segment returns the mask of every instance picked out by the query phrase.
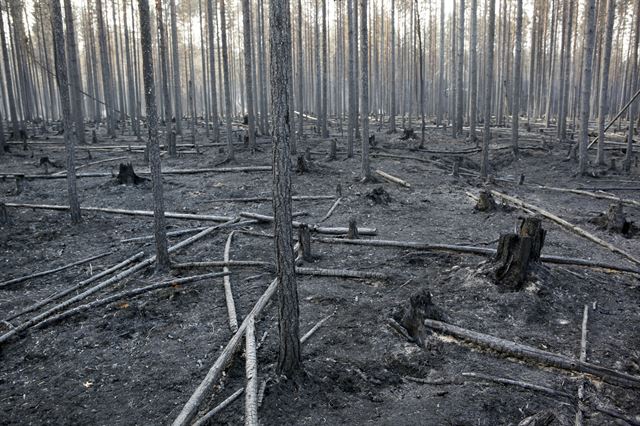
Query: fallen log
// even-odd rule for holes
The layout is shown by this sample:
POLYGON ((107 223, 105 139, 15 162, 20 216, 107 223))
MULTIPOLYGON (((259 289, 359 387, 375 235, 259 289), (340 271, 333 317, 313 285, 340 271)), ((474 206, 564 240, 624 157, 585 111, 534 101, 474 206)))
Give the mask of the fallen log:
MULTIPOLYGON (((234 299, 229 276, 230 272, 229 267, 225 265, 222 271, 228 274, 223 276, 223 282, 225 297, 229 319, 229 326, 232 333, 235 333, 238 329, 238 322, 234 299)), ((230 258, 230 248, 234 233, 233 230, 229 235, 226 241, 223 258, 225 262, 229 262, 230 258)))
POLYGON ((613 252, 621 255, 635 264, 640 266, 640 260, 629 253, 607 242, 579 227, 541 208, 523 201, 517 198, 492 190, 492 194, 501 198, 520 208, 525 208, 533 211, 555 222, 565 228, 589 240, 609 249, 613 252))
POLYGON ((340 203, 342 199, 341 197, 340 197, 335 200, 335 201, 327 213, 318 223, 324 222, 326 220, 331 216, 340 203))
POLYGON ((570 372, 588 374, 599 378, 610 384, 627 387, 640 388, 640 377, 586 362, 573 358, 538 349, 531 346, 525 345, 466 329, 435 320, 425 319, 423 324, 437 332, 448 335, 467 342, 513 357, 530 360, 538 363, 570 372))
POLYGON ((245 390, 245 426, 258 426, 258 373, 256 352, 255 329, 255 321, 252 317, 247 325, 245 341, 246 343, 245 358, 246 385, 245 390))
MULTIPOLYGON (((188 220, 198 220, 203 221, 226 222, 234 218, 227 216, 223 216, 199 214, 193 214, 173 212, 165 212, 165 217, 170 218, 188 220)), ((81 210, 84 211, 133 216, 140 216, 153 217, 153 211, 139 210, 133 210, 106 208, 99 207, 81 206, 81 210)), ((52 210, 65 211, 69 209, 69 206, 61 205, 45 205, 37 204, 15 203, 4 203, 7 207, 52 210)))
POLYGON ((251 311, 245 318, 237 331, 230 340, 203 380, 196 389, 172 424, 175 426, 184 426, 188 425, 197 413, 198 408, 209 392, 212 385, 218 381, 224 369, 228 362, 235 353, 240 344, 246 329, 250 321, 255 319, 260 314, 275 292, 278 286, 278 280, 274 279, 263 295, 260 297, 251 311))
POLYGON ((107 297, 99 299, 89 303, 83 304, 49 317, 32 326, 35 329, 39 329, 82 312, 90 310, 124 299, 132 298, 152 291, 164 288, 193 283, 207 279, 217 278, 226 274, 225 272, 219 272, 215 273, 210 273, 199 275, 174 279, 126 291, 123 291, 107 297))
POLYGON ((330 277, 350 278, 365 279, 373 279, 386 280, 388 277, 384 274, 376 272, 363 271, 340 269, 307 268, 305 267, 295 267, 296 274, 303 275, 321 276, 330 277))
POLYGON ((138 260, 144 256, 144 252, 140 252, 107 269, 60 292, 54 294, 28 307, 17 313, 10 316, 4 320, 8 322, 18 317, 36 310, 75 291, 88 285, 138 260))
POLYGON ((390 182, 398 184, 407 188, 410 188, 411 186, 409 183, 404 180, 389 174, 381 170, 377 169, 375 171, 376 175, 377 174, 390 182))
POLYGON ((321 326, 335 315, 336 311, 333 312, 333 313, 317 322, 308 332, 304 334, 302 338, 300 340, 301 345, 303 345, 321 326))
POLYGON ((249 267, 266 268, 274 271, 274 263, 263 261, 241 260, 232 260, 226 261, 206 261, 194 262, 172 263, 171 266, 172 269, 189 269, 200 268, 231 267, 235 268, 242 267, 249 267))
MULTIPOLYGON (((271 202, 273 197, 240 197, 238 198, 217 198, 206 201, 209 203, 232 202, 271 202)), ((292 196, 292 201, 300 201, 323 200, 330 200, 335 199, 335 196, 329 195, 309 195, 307 196, 301 195, 297 196, 292 196)))
MULTIPOLYGON (((348 228, 334 227, 324 227, 309 224, 308 226, 310 231, 325 234, 343 235, 348 233, 348 228)), ((255 213, 245 212, 241 212, 240 216, 264 222, 273 222, 273 218, 274 217, 255 213)), ((375 228, 359 228, 358 232, 363 235, 376 235, 377 231, 375 228)), ((291 226, 298 228, 303 224, 297 221, 293 221, 291 226)))
POLYGON ((245 388, 243 387, 236 390, 233 394, 228 397, 217 406, 213 409, 208 412, 202 417, 193 423, 192 426, 203 426, 208 424, 209 420, 237 399, 244 392, 245 388))
POLYGON ((562 188, 543 186, 538 186, 538 188, 551 191, 571 193, 581 195, 587 196, 598 199, 603 199, 610 200, 622 203, 628 205, 636 207, 640 207, 640 201, 629 199, 622 198, 607 194, 590 192, 585 190, 577 189, 562 188))
MULTIPOLYGON (((470 254, 485 256, 494 256, 496 253, 496 249, 472 246, 458 245, 434 244, 420 242, 383 240, 361 239, 329 238, 327 237, 315 237, 311 240, 322 243, 385 247, 412 249, 423 251, 439 251, 470 254)), ((640 274, 640 269, 626 266, 593 261, 584 259, 566 257, 551 255, 541 255, 540 260, 546 263, 571 265, 605 269, 614 271, 625 272, 640 274)), ((266 235, 257 234, 261 236, 266 235)))
MULTIPOLYGON (((126 160, 129 158, 126 156, 120 156, 122 157, 117 157, 105 159, 97 161, 87 163, 75 167, 75 170, 77 170, 88 167, 94 165, 101 164, 114 161, 126 160)), ((61 175, 66 177, 67 171, 63 170, 52 174, 56 176, 61 175)))
POLYGON ((77 266, 90 262, 94 260, 102 258, 109 255, 114 252, 106 252, 98 255, 93 256, 56 268, 48 270, 35 273, 29 275, 8 280, 0 283, 0 288, 3 288, 32 279, 52 274, 77 266))
MULTIPOLYGON (((579 357, 580 361, 585 362, 587 354, 587 339, 588 309, 588 305, 584 305, 581 333, 580 353, 579 357)), ((584 413, 585 409, 584 402, 584 388, 585 382, 584 378, 580 382, 578 387, 577 396, 578 406, 575 417, 575 425, 578 426, 583 424, 584 413)))

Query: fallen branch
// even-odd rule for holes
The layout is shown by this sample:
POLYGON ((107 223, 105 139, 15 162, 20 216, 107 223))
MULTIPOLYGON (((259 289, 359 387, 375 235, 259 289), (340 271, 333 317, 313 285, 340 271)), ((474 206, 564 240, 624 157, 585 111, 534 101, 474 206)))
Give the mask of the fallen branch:
POLYGON ((29 306, 23 310, 6 318, 5 321, 10 321, 18 317, 36 310, 75 291, 88 285, 140 259, 144 256, 144 252, 140 252, 107 269, 60 292, 54 294, 41 301, 29 306))
MULTIPOLYGON (((272 197, 241 197, 239 198, 217 198, 206 201, 209 203, 232 202, 268 202, 272 201, 272 197)), ((292 201, 300 201, 323 200, 330 200, 336 197, 329 195, 310 195, 306 196, 302 195, 303 196, 292 196, 292 201)))
POLYGON ((248 267, 265 268, 271 270, 275 270, 274 264, 270 262, 262 261, 235 260, 226 261, 206 261, 194 262, 174 263, 170 264, 172 269, 186 269, 220 267, 248 267))
POLYGON ((330 277, 350 278, 365 279, 373 279, 386 280, 388 277, 384 274, 375 272, 339 269, 305 268, 307 267, 295 267, 296 274, 303 275, 321 276, 330 277))
MULTIPOLYGON (((222 271, 228 274, 223 276, 223 281, 225 297, 229 319, 229 324, 231 332, 234 333, 238 330, 238 322, 234 299, 229 276, 230 272, 228 266, 224 266, 222 271)), ((232 231, 227 238, 224 251, 224 261, 229 263, 231 242, 233 238, 234 232, 232 231)))
POLYGON ((565 228, 589 240, 609 249, 610 250, 621 255, 637 265, 640 265, 640 260, 624 250, 620 249, 579 227, 541 208, 523 201, 519 199, 499 192, 491 189, 491 193, 495 196, 501 197, 505 200, 520 208, 525 208, 533 211, 555 222, 565 228))
POLYGON ((548 394, 553 396, 566 398, 572 401, 576 399, 574 396, 568 393, 556 390, 548 387, 513 379, 499 377, 473 372, 463 372, 462 376, 480 380, 487 381, 520 387, 524 389, 532 390, 548 394))
POLYGON ((16 278, 6 281, 0 283, 0 288, 2 288, 26 281, 31 279, 40 277, 52 274, 77 266, 84 264, 89 262, 109 255, 114 252, 106 252, 104 253, 87 258, 56 268, 49 270, 39 272, 25 276, 16 278))
POLYGON ((561 355, 541 350, 531 346, 525 345, 466 329, 442 322, 429 319, 424 319, 424 325, 440 333, 449 335, 461 340, 513 357, 531 360, 541 364, 571 372, 593 375, 611 384, 622 386, 640 388, 640 378, 629 374, 561 355))
POLYGON ((177 278, 171 280, 117 293, 113 295, 104 298, 98 299, 92 302, 78 306, 47 318, 32 327, 36 329, 43 328, 54 323, 72 316, 76 314, 97 308, 117 301, 123 299, 131 298, 156 290, 164 288, 193 283, 207 279, 217 278, 226 274, 225 272, 219 272, 193 276, 189 277, 177 278))
MULTIPOLYGON (((325 234, 343 235, 348 233, 348 228, 336 227, 323 227, 316 225, 307 225, 310 231, 325 234)), ((241 212, 240 216, 264 222, 273 222, 273 218, 274 217, 255 213, 245 212, 241 212)), ((360 235, 376 235, 377 231, 375 228, 357 228, 360 235)), ((299 228, 303 223, 294 220, 291 225, 295 228, 299 228)))
POLYGON ((303 344, 326 322, 336 314, 335 310, 333 313, 317 322, 300 340, 300 343, 303 344))
POLYGON ((336 199, 332 206, 327 213, 319 222, 319 223, 323 222, 329 218, 333 213, 340 203, 342 199, 341 197, 337 199, 336 199))
POLYGON ((375 173, 387 180, 405 187, 409 188, 412 186, 407 182, 399 178, 389 174, 381 170, 377 169, 376 168, 375 173))
MULTIPOLYGON (((259 223, 254 220, 247 220, 245 221, 232 221, 225 224, 219 225, 215 228, 217 229, 237 227, 259 223)), ((197 228, 192 228, 168 232, 167 231, 167 236, 170 237, 179 236, 204 230, 209 228, 207 227, 195 227, 197 228)), ((156 237, 152 235, 137 237, 121 240, 120 239, 120 243, 124 243, 131 242, 147 240, 152 240, 156 237)))
POLYGON ((208 421, 238 398, 244 392, 245 388, 241 387, 217 406, 213 409, 208 412, 202 417, 193 423, 192 426, 203 426, 209 423, 208 421))
POLYGON ((256 352, 255 329, 255 323, 254 318, 251 318, 247 326, 245 339, 246 343, 245 356, 246 386, 245 391, 245 426, 258 426, 258 373, 256 352))
MULTIPOLYGON (((581 334, 580 355, 579 357, 580 361, 585 362, 587 354, 587 335, 588 313, 588 305, 585 304, 583 312, 583 316, 581 334)), ((584 403, 584 385, 585 383, 584 378, 580 382, 578 388, 577 396, 578 402, 578 409, 576 410, 575 421, 575 426, 580 426, 583 424, 584 410, 585 410, 584 403)))
MULTIPOLYGON (((223 173, 246 172, 252 172, 271 171, 273 167, 269 166, 248 166, 244 167, 232 167, 228 168, 220 167, 213 168, 191 169, 174 169, 162 170, 162 174, 171 175, 195 174, 212 173, 223 173)), ((142 171, 138 174, 150 174, 150 171, 142 171)))
POLYGON ((278 280, 274 279, 263 295, 260 297, 251 311, 245 318, 237 331, 230 340, 203 380, 191 396, 173 423, 173 426, 187 426, 197 413, 198 408, 207 395, 212 385, 218 381, 225 367, 230 359, 235 353, 240 344, 248 323, 260 314, 277 289, 278 284, 278 280))
POLYGON ((555 187, 542 186, 538 186, 538 188, 548 190, 559 192, 573 193, 574 194, 583 195, 598 199, 603 199, 610 200, 622 203, 627 205, 636 207, 640 207, 640 202, 635 200, 630 199, 626 199, 607 194, 601 193, 596 193, 578 189, 559 188, 555 187))
MULTIPOLYGON (((128 158, 127 156, 124 156, 120 157, 115 157, 101 160, 87 163, 79 166, 75 167, 75 170, 77 170, 88 167, 92 165, 102 164, 105 163, 114 161, 127 160, 128 158)), ((63 170, 52 174, 56 176, 61 175, 66 177, 67 170, 63 170)))

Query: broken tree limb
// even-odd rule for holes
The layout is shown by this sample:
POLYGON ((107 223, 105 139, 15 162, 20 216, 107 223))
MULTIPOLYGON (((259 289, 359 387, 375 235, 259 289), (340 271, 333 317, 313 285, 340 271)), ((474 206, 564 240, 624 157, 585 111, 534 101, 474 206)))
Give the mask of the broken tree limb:
MULTIPOLYGON (((607 125, 604 130, 605 133, 620 117, 621 117, 638 96, 640 96, 640 90, 638 90, 634 95, 627 103, 618 113, 607 125)), ((589 149, 598 141, 598 137, 597 136, 594 140, 589 143, 588 148, 589 149)))
POLYGON ((70 268, 84 264, 89 262, 109 255, 114 252, 106 252, 87 258, 56 268, 31 274, 30 275, 16 278, 6 281, 0 283, 0 288, 2 288, 26 281, 31 279, 53 274, 70 268))
POLYGON ((233 402, 244 392, 245 388, 243 387, 237 390, 217 406, 213 409, 208 412, 202 417, 193 423, 192 426, 203 426, 207 424, 209 420, 233 402))
POLYGON ((503 199, 520 208, 525 208, 533 211, 555 222, 565 228, 589 240, 609 249, 613 252, 621 255, 635 264, 640 266, 640 259, 635 257, 626 251, 614 246, 598 237, 575 225, 541 208, 523 201, 517 198, 499 192, 491 189, 492 194, 503 199))
POLYGON ((54 294, 41 301, 29 306, 21 311, 6 318, 5 321, 10 321, 18 317, 36 310, 75 291, 88 285, 140 259, 144 256, 144 252, 140 252, 107 269, 60 292, 54 294))
MULTIPOLYGON (((254 220, 247 220, 245 221, 232 221, 225 224, 220 225, 216 226, 216 229, 228 228, 235 227, 239 227, 259 223, 254 220)), ((168 232, 167 231, 167 236, 170 237, 179 236, 183 235, 202 231, 209 228, 207 227, 195 227, 197 228, 192 228, 168 232)), ((137 241, 152 240, 156 237, 152 235, 147 236, 137 237, 121 240, 120 239, 120 243, 134 242, 137 241)))
POLYGON ((566 398, 571 400, 575 400, 574 396, 568 393, 556 390, 548 387, 513 379, 493 376, 480 373, 470 372, 463 372, 462 376, 480 380, 487 381, 520 387, 526 389, 548 394, 553 396, 566 398))
MULTIPOLYGON (((308 226, 310 231, 319 233, 324 234, 343 235, 348 233, 348 228, 334 227, 322 227, 317 225, 313 225, 309 224, 308 226)), ((240 216, 248 218, 257 220, 263 222, 273 222, 273 217, 265 215, 255 213, 245 212, 241 212, 240 216)), ((376 235, 377 231, 375 228, 359 228, 358 232, 363 235, 376 235)), ((293 227, 297 228, 301 226, 302 223, 297 221, 292 222, 293 227)))
POLYGON ((340 269, 307 268, 305 267, 295 267, 296 274, 303 275, 321 276, 330 277, 350 278, 365 279, 373 279, 386 280, 388 277, 384 274, 376 272, 363 271, 340 269))
POLYGON ((173 423, 173 426, 184 426, 188 425, 197 413, 198 408, 209 392, 212 385, 218 381, 224 369, 228 362, 235 353, 241 341, 250 320, 255 319, 262 311, 276 291, 278 284, 278 280, 274 279, 263 295, 260 297, 251 311, 245 318, 237 331, 230 340, 203 380, 196 389, 187 402, 173 423))
POLYGON ((326 322, 335 315, 336 311, 333 312, 333 313, 317 322, 308 332, 304 334, 304 336, 300 339, 300 343, 303 344, 326 322))
POLYGON ((597 365, 585 362, 566 356, 542 350, 529 346, 473 331, 435 320, 425 319, 424 324, 436 332, 452 336, 459 340, 465 341, 510 356, 522 359, 527 359, 538 363, 570 372, 588 374, 599 378, 608 383, 620 386, 640 388, 640 377, 597 365))
POLYGON ((340 197, 335 200, 335 201, 327 213, 318 223, 324 222, 326 220, 331 216, 340 203, 342 199, 341 197, 340 197))
POLYGON ((264 261, 242 260, 234 260, 232 261, 208 261, 194 262, 172 263, 171 266, 172 269, 188 269, 201 268, 224 267, 234 267, 263 268, 271 270, 274 270, 274 263, 264 261))
POLYGON ((404 180, 389 174, 381 170, 377 169, 375 171, 376 175, 377 174, 390 182, 398 184, 407 188, 410 188, 411 186, 409 183, 404 180))
MULTIPOLYGON (((273 167, 269 166, 247 166, 245 167, 227 167, 229 168, 221 167, 210 168, 192 169, 174 169, 162 170, 163 175, 203 174, 206 173, 223 173, 246 172, 252 172, 271 171, 273 167)), ((138 174, 150 174, 150 171, 142 171, 138 174)))
MULTIPOLYGON (((109 158, 97 161, 87 163, 75 167, 75 170, 77 170, 88 167, 92 165, 102 164, 105 163, 115 161, 126 160, 130 157, 124 156, 120 156, 122 157, 117 157, 109 158)), ((66 177, 66 170, 63 170, 52 174, 55 176, 57 176, 61 175, 66 177)))
MULTIPOLYGON (((0 345, 13 336, 26 330, 58 312, 63 310, 72 305, 105 288, 118 282, 127 277, 152 265, 156 261, 156 256, 154 255, 114 276, 91 287, 71 298, 22 323, 4 334, 0 336, 0 345)), ((185 247, 206 236, 218 228, 214 226, 206 229, 195 235, 182 241, 174 246, 169 247, 168 252, 172 253, 185 247)), ((236 221, 236 218, 231 221, 236 221)))
MULTIPOLYGON (((234 299, 229 275, 230 271, 228 266, 224 265, 223 268, 223 272, 229 273, 223 276, 223 281, 225 297, 229 319, 229 324, 231 332, 234 333, 238 330, 238 322, 234 299)), ((230 257, 230 248, 234 233, 234 231, 232 231, 227 238, 224 251, 224 261, 229 263, 230 257)))
MULTIPOLYGON (((240 197, 238 198, 220 198, 212 199, 207 201, 208 203, 233 202, 271 202, 273 197, 240 197)), ((331 200, 336 198, 331 195, 309 195, 305 196, 303 195, 295 196, 291 196, 293 201, 303 201, 326 200, 331 200)))
MULTIPOLYGON (((84 211, 97 212, 111 214, 135 216, 142 216, 153 217, 153 211, 139 210, 132 210, 97 207, 81 206, 81 210, 84 211)), ((177 219, 207 221, 222 222, 229 221, 233 217, 199 214, 193 214, 173 212, 165 212, 165 217, 177 219)), ((61 205, 48 205, 36 204, 14 203, 5 203, 6 207, 40 209, 65 211, 69 209, 69 206, 61 205)))
POLYGON ((553 191, 570 193, 587 196, 598 199, 603 199, 610 200, 622 203, 627 205, 636 207, 640 207, 640 201, 630 199, 626 199, 607 194, 591 192, 579 189, 560 188, 554 187, 542 186, 538 186, 538 188, 553 191))
MULTIPOLYGON (((588 315, 589 309, 587 303, 584 305, 581 335, 580 353, 579 357, 580 361, 585 362, 587 355, 587 335, 588 315)), ((583 423, 584 413, 585 409, 584 402, 584 387, 585 381, 583 377, 580 381, 577 392, 578 406, 575 417, 575 426, 581 426, 583 423)))
POLYGON ((123 299, 131 298, 156 290, 173 286, 193 283, 207 279, 217 278, 228 273, 222 272, 218 272, 186 277, 178 278, 130 290, 120 292, 113 295, 102 298, 89 303, 83 304, 49 317, 34 325, 33 328, 37 329, 42 328, 82 312, 88 311, 117 301, 123 299))
POLYGON ((255 319, 251 318, 247 326, 245 339, 246 343, 245 356, 246 386, 245 387, 245 426, 258 426, 258 372, 256 352, 255 329, 255 319))

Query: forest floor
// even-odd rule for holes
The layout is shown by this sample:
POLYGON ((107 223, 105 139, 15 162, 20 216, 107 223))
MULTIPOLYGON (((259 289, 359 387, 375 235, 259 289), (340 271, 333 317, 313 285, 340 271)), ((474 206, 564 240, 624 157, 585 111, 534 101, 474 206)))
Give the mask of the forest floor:
MULTIPOLYGON (((467 377, 460 373, 473 372, 525 381, 576 395, 583 376, 511 358, 437 334, 430 336, 425 349, 403 338, 388 325, 390 317, 407 305, 411 295, 427 288, 434 303, 451 324, 575 358, 579 356, 584 305, 589 305, 587 361, 640 377, 640 275, 601 269, 549 264, 522 292, 502 292, 481 270, 488 259, 474 255, 389 248, 312 243, 316 267, 374 271, 389 275, 385 281, 298 276, 301 334, 323 318, 334 314, 303 347, 304 376, 294 388, 284 386, 273 374, 278 348, 277 312, 274 300, 258 319, 256 336, 264 341, 258 351, 259 377, 268 379, 259 415, 262 424, 508 425, 545 410, 553 410, 559 424, 572 424, 577 405, 570 399, 467 377), (426 379, 431 385, 410 378, 426 379)), ((173 421, 231 337, 222 282, 219 278, 196 284, 178 286, 110 304, 11 339, 0 347, 0 424, 167 424, 173 421)), ((410 189, 381 179, 379 183, 359 183, 360 155, 346 160, 341 137, 337 161, 325 161, 323 154, 314 154, 310 172, 292 177, 294 195, 334 195, 340 183, 343 200, 323 226, 346 226, 352 217, 360 226, 377 228, 375 239, 496 247, 499 234, 512 232, 523 211, 502 207, 492 213, 477 212, 467 191, 476 195, 485 185, 472 174, 453 177, 449 154, 417 151, 417 144, 380 131, 373 154, 409 155, 437 161, 432 163, 373 155, 372 167, 406 180, 410 189), (392 197, 388 204, 378 204, 366 195, 380 186, 392 197)), ((5 280, 52 268, 107 251, 109 255, 84 265, 0 289, 0 320, 142 250, 153 255, 152 240, 124 242, 120 240, 152 234, 152 218, 84 212, 82 225, 71 226, 66 212, 7 207, 9 222, 0 226, 0 280, 5 280)), ((630 175, 611 171, 599 177, 575 177, 576 163, 563 161, 569 148, 542 142, 535 132, 516 161, 507 149, 492 149, 495 181, 490 187, 543 208, 636 256, 640 253, 640 235, 626 237, 598 229, 590 220, 607 209, 611 201, 540 189, 536 184, 567 188, 592 187, 628 187, 636 190, 611 190, 617 195, 638 200, 639 174, 636 167, 630 175), (524 185, 516 184, 523 173, 524 185)), ((219 198, 270 196, 272 174, 264 172, 164 175, 166 211, 236 216, 242 211, 271 214, 271 202, 215 202, 219 198)), ((152 210, 151 183, 125 187, 108 177, 78 179, 79 200, 83 206, 152 210)), ((542 253, 633 266, 620 256, 545 219, 546 241, 542 253)), ((23 191, 16 195, 14 178, 0 180, 0 194, 3 203, 67 204, 65 180, 26 180, 23 191)), ((231 282, 240 319, 244 318, 273 279, 271 272, 232 268, 231 282)), ((640 416, 640 390, 612 385, 590 378, 584 391, 591 400, 633 416, 640 416)), ((32 152, 16 146, 2 160, 2 173, 42 174, 39 158, 47 155, 54 163, 65 164, 62 146, 32 145, 32 152)), ((229 230, 222 230, 172 255, 173 262, 221 260, 229 230)), ((232 260, 272 260, 272 239, 236 232, 231 248, 232 260)), ((244 384, 244 361, 238 356, 200 412, 208 411, 244 384)), ((163 169, 214 167, 224 156, 216 146, 174 158, 163 157, 163 169)), ((84 147, 78 149, 77 164, 124 156, 139 170, 146 169, 141 153, 106 151, 84 147)), ((474 145, 450 137, 450 130, 428 129, 425 149, 436 151, 468 150, 474 145)), ((240 149, 232 166, 271 165, 269 140, 260 137, 256 155, 240 149)), ((301 221, 316 223, 327 213, 334 200, 294 201, 293 210, 308 213, 301 221)), ((166 280, 148 270, 92 297, 166 280)), ((243 424, 243 397, 216 416, 211 424, 243 424)), ((617 424, 615 418, 587 408, 585 425, 617 424)), ((315 153, 329 150, 330 141, 310 136, 306 143, 315 153)), ((117 171, 117 161, 82 168, 79 173, 117 171)), ((203 222, 168 219, 170 230, 207 225, 203 222)), ((464 154, 463 168, 477 170, 481 154, 464 154)), ((189 276, 217 269, 172 270, 172 276, 189 276)), ((640 209, 625 206, 628 220, 640 222, 640 209)), ((237 229, 269 233, 271 225, 259 224, 237 229)), ((96 146, 129 144, 120 140, 103 140, 96 146)), ((16 326, 33 313, 11 321, 16 326)), ((170 238, 172 245, 188 236, 170 238)))

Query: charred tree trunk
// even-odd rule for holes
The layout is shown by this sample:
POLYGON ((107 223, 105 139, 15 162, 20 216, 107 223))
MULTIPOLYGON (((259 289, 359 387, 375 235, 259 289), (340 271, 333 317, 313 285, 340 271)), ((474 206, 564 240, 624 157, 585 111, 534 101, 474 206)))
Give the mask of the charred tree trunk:
POLYGON ((171 30, 172 52, 172 59, 173 73, 175 116, 176 124, 175 126, 177 134, 182 134, 182 97, 181 88, 180 65, 178 47, 178 42, 177 21, 175 0, 171 0, 170 3, 171 30))
POLYGON ((85 143, 85 130, 83 109, 82 100, 82 81, 80 77, 80 66, 77 53, 75 28, 71 4, 71 0, 64 0, 65 16, 66 36, 68 55, 68 61, 69 77, 71 81, 71 96, 73 121, 75 125, 75 134, 79 143, 85 143))
POLYGON ((214 136, 214 141, 218 142, 220 138, 220 134, 218 108, 216 70, 215 57, 216 51, 215 47, 214 26, 214 18, 216 15, 216 9, 214 5, 214 0, 207 0, 207 22, 208 32, 210 76, 211 104, 211 112, 213 124, 214 136))
POLYGON ((609 86, 609 73, 612 50, 613 30, 613 26, 615 18, 615 14, 616 0, 607 0, 607 14, 604 40, 603 53, 601 57, 600 96, 598 114, 598 140, 596 162, 597 165, 605 165, 604 145, 605 133, 605 122, 608 111, 609 94, 608 90, 609 86))
MULTIPOLYGON (((172 111, 168 80, 169 80, 168 71, 168 62, 166 34, 164 23, 162 5, 162 0, 156 0, 156 14, 159 39, 159 45, 158 47, 160 59, 160 66, 162 82, 162 94, 164 109, 164 115, 166 139, 166 143, 170 156, 175 157, 176 155, 176 151, 172 136, 172 111)), ((151 143, 151 138, 148 142, 151 143)))
POLYGON ((489 160, 489 145, 491 138, 491 112, 493 85, 493 73, 495 26, 495 0, 488 0, 488 25, 487 29, 485 50, 486 54, 485 65, 485 71, 486 77, 485 82, 484 117, 483 140, 481 168, 481 175, 484 179, 488 176, 489 160))
POLYGON ((368 75, 369 71, 368 56, 368 27, 367 8, 368 0, 359 0, 361 9, 360 24, 361 61, 362 65, 361 76, 361 103, 362 125, 362 137, 361 141, 362 151, 361 174, 361 178, 367 181, 371 179, 369 152, 369 84, 368 75))
POLYGON ((223 77, 225 97, 225 115, 227 144, 227 161, 230 161, 234 159, 233 137, 232 122, 232 107, 230 81, 230 72, 229 67, 227 34, 226 15, 226 9, 225 0, 220 0, 220 23, 221 31, 222 53, 223 77))
POLYGON ((585 8, 584 15, 586 20, 585 25, 585 37, 583 55, 582 85, 581 92, 581 121, 579 145, 579 173, 585 175, 588 163, 589 126, 591 94, 592 72, 592 59, 594 47, 595 31, 595 12, 596 4, 595 0, 588 0, 585 4, 585 8))
POLYGON ((512 96, 512 105, 511 109, 512 117, 512 147, 514 155, 517 159, 519 152, 518 153, 519 124, 520 100, 522 73, 521 65, 522 53, 522 32, 523 10, 523 0, 517 0, 516 32, 514 60, 514 80, 512 96))
POLYGON ((254 102, 253 79, 252 49, 251 36, 252 32, 251 25, 251 10, 249 0, 242 0, 243 20, 244 34, 243 38, 244 48, 244 62, 245 86, 247 102, 248 124, 248 134, 249 148, 252 153, 255 149, 255 109, 254 102))
POLYGON ((292 216, 291 191, 289 82, 291 76, 291 37, 289 0, 270 0, 270 46, 271 107, 273 118, 273 198, 276 269, 278 281, 279 323, 280 344, 277 371, 291 379, 300 374, 302 366, 299 332, 299 306, 294 262, 292 216))

